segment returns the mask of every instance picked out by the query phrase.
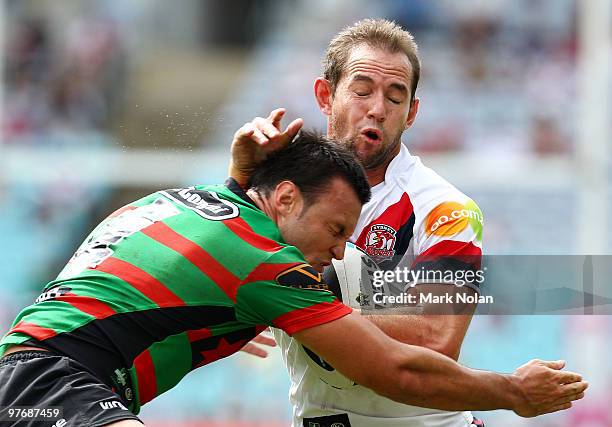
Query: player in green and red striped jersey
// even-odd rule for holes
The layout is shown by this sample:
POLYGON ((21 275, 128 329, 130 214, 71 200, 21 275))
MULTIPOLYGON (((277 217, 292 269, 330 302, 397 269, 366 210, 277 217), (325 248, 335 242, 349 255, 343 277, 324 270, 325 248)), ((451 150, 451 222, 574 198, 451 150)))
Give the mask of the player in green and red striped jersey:
MULTIPOLYGON (((402 402, 446 408, 510 408, 528 415, 546 412, 579 397, 586 386, 577 374, 530 366, 513 377, 473 371, 431 351, 403 345, 388 338, 337 300, 317 274, 334 258, 342 258, 345 243, 353 231, 363 203, 371 193, 363 171, 348 152, 306 132, 286 149, 272 154, 251 178, 251 187, 246 193, 231 179, 226 184, 159 191, 115 212, 92 232, 55 281, 49 283, 35 303, 22 311, 0 345, 0 408, 21 406, 64 407, 61 425, 120 426, 138 425, 139 407, 178 383, 189 371, 236 352, 268 325, 277 327, 298 338, 349 377, 402 402), (349 339, 355 352, 345 353, 349 339), (375 357, 380 366, 367 366, 375 357), (470 397, 462 392, 470 384, 470 397)), ((31 425, 29 420, 22 419, 18 425, 31 425)))
MULTIPOLYGON (((363 171, 344 153, 324 144, 315 135, 304 135, 271 167, 262 169, 262 178, 256 183, 262 192, 277 184, 281 205, 290 203, 285 211, 268 217, 265 212, 267 202, 261 192, 253 191, 250 197, 235 183, 167 190, 152 194, 118 210, 105 220, 91 233, 56 279, 48 284, 36 302, 22 311, 0 345, 2 354, 10 345, 29 345, 75 360, 120 396, 122 405, 137 414, 141 405, 174 386, 191 370, 234 353, 270 324, 292 333, 342 317, 351 311, 326 290, 314 265, 320 269, 334 257, 341 257, 346 238, 370 193, 363 171), (322 197, 314 197, 331 179, 334 190, 353 193, 353 197, 332 201, 341 205, 340 212, 322 212, 314 207, 322 197), (316 229, 321 213, 335 230, 328 239, 316 229), (298 217, 295 200, 300 189, 311 207, 298 217), (282 180, 285 170, 296 176, 291 182, 282 180), (299 159, 310 155, 318 164, 299 159), (285 242, 296 242, 301 251, 285 242), (310 230, 308 234, 301 232, 297 226, 310 230)), ((113 416, 103 418, 100 422, 110 422, 124 411, 118 406, 113 416)))

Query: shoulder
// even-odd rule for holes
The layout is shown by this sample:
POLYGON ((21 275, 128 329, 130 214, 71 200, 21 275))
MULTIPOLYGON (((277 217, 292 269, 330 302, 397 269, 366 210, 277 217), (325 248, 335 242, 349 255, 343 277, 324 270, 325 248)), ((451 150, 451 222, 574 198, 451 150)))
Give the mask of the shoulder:
POLYGON ((432 169, 424 165, 418 157, 414 160, 412 174, 399 177, 398 184, 410 196, 415 216, 415 234, 418 244, 419 252, 442 240, 451 240, 472 242, 480 246, 482 238, 482 230, 484 223, 484 217, 480 208, 474 200, 454 186, 432 169))
POLYGON ((235 200, 230 196, 232 193, 222 186, 190 186, 192 187, 169 189, 158 192, 172 201, 182 207, 192 211, 204 218, 210 220, 223 220, 238 217, 240 214, 240 210, 235 200))
POLYGON ((445 206, 453 211, 461 205, 461 211, 466 205, 468 210, 480 210, 473 200, 435 171, 422 163, 421 159, 417 156, 411 156, 410 172, 399 174, 395 180, 395 184, 401 192, 408 195, 414 208, 416 216, 424 217, 435 210, 440 210, 441 206, 445 206))

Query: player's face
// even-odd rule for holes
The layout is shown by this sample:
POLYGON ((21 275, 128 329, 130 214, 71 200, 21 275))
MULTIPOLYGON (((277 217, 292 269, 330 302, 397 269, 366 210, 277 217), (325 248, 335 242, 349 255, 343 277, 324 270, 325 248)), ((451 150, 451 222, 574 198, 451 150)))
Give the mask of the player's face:
POLYGON ((393 53, 363 44, 353 48, 342 77, 331 100, 328 131, 331 138, 345 142, 356 155, 367 170, 385 167, 399 151, 402 132, 412 124, 419 102, 411 102, 410 92, 411 82, 411 65, 406 55, 400 52, 393 53), (411 113, 411 106, 415 107, 411 113))
POLYGON ((310 206, 302 198, 297 209, 278 224, 283 237, 288 244, 295 246, 304 254, 306 261, 312 265, 317 271, 322 271, 325 266, 330 264, 332 259, 342 259, 344 255, 345 244, 353 232, 360 214, 362 205, 351 186, 340 178, 335 178, 329 187, 317 197, 310 206))

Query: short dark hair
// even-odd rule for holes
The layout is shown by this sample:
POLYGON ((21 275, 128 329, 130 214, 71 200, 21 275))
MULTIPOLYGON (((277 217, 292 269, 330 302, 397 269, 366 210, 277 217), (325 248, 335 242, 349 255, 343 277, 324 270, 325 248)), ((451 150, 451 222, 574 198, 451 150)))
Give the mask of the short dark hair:
POLYGON ((302 130, 298 136, 286 147, 270 154, 251 176, 247 186, 267 196, 281 182, 286 180, 294 183, 308 202, 313 203, 325 188, 330 185, 333 178, 339 177, 348 183, 353 189, 362 204, 367 203, 371 196, 370 187, 364 170, 355 158, 353 154, 341 145, 331 141, 317 132, 302 130))

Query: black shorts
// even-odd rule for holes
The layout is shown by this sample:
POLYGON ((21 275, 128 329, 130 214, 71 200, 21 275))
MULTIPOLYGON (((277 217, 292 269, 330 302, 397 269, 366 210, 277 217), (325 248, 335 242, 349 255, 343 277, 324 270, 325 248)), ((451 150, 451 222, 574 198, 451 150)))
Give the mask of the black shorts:
POLYGON ((133 419, 141 422, 139 418, 127 409, 124 402, 106 385, 86 370, 84 366, 72 359, 42 351, 23 351, 10 354, 0 360, 0 427, 10 426, 25 427, 51 426, 72 427, 96 427, 122 420, 133 419), (57 411, 52 411, 51 408, 62 408, 62 417, 53 418, 57 411), (32 411, 17 412, 17 408, 32 408, 32 411), (39 413, 38 420, 33 420, 35 413, 39 413), (40 413, 44 415, 44 419, 40 417, 40 413))

